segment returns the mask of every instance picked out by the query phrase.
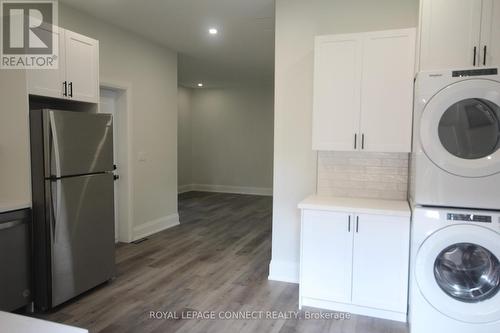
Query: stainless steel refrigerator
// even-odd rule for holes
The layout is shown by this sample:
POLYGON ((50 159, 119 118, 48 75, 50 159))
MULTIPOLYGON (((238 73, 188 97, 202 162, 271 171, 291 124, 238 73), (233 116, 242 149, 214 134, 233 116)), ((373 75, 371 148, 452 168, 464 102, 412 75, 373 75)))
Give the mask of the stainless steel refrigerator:
POLYGON ((112 278, 114 274, 114 213, 113 138, 112 115, 104 114, 51 110, 30 110, 31 154, 32 162, 33 228, 34 270, 34 300, 36 309, 44 311, 50 309, 112 278))

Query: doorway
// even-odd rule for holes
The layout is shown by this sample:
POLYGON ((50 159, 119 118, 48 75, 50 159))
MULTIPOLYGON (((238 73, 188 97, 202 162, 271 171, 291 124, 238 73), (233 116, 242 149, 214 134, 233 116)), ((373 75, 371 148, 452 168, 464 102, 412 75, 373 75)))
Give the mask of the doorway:
POLYGON ((115 200, 115 242, 133 242, 132 235, 133 212, 132 205, 132 164, 130 159, 132 146, 131 141, 130 120, 131 114, 130 87, 124 84, 108 83, 102 83, 100 90, 100 99, 99 112, 113 114, 113 141, 115 172, 115 184, 114 188, 115 200))
MULTIPOLYGON (((114 90, 102 88, 100 91, 100 112, 102 113, 111 114, 113 118, 113 158, 115 169, 118 165, 117 151, 118 153, 118 145, 119 141, 117 137, 117 124, 118 118, 117 101, 116 101, 118 93, 114 90)), ((119 170, 115 170, 115 180, 114 193, 115 203, 114 207, 115 213, 115 242, 119 242, 119 232, 120 228, 118 216, 119 216, 119 207, 120 203, 118 199, 119 188, 119 170)))

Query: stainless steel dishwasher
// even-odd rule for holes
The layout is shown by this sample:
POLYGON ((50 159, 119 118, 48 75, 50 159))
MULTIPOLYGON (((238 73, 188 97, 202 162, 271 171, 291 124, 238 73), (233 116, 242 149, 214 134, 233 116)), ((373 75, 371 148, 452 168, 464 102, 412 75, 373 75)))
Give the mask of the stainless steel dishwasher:
POLYGON ((29 209, 23 209, 4 213, 0 213, 0 310, 5 311, 11 311, 27 305, 31 302, 31 248, 30 244, 31 214, 29 209))

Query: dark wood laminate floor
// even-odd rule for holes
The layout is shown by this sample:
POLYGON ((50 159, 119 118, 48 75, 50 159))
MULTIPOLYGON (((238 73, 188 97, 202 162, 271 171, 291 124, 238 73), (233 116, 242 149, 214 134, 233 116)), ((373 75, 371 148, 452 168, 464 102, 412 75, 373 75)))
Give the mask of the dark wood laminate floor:
POLYGON ((296 311, 298 307, 298 285, 268 281, 268 266, 270 259, 272 198, 266 197, 212 193, 190 192, 179 196, 180 225, 152 236, 145 242, 138 244, 120 244, 117 249, 117 276, 115 280, 96 289, 61 307, 55 312, 43 317, 53 321, 86 328, 93 333, 105 333, 224 332, 270 332, 403 333, 407 332, 405 324, 354 315, 350 320, 265 319, 261 320, 211 320, 177 319, 164 320, 150 319, 150 311, 176 311, 178 315, 184 311, 213 311, 217 314, 226 311, 296 311))

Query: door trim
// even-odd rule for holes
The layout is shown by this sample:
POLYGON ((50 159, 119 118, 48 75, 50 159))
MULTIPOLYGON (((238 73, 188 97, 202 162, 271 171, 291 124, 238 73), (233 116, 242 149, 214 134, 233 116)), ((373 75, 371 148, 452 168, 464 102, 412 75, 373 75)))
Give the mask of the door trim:
POLYGON ((123 194, 123 196, 118 195, 118 219, 119 226, 118 241, 129 243, 134 241, 133 231, 134 211, 134 187, 133 144, 133 136, 132 123, 133 115, 132 84, 128 82, 122 82, 104 78, 100 82, 99 93, 101 89, 107 89, 115 91, 119 93, 117 104, 121 117, 117 129, 116 137, 120 137, 118 160, 118 165, 121 185, 120 190, 123 194))

